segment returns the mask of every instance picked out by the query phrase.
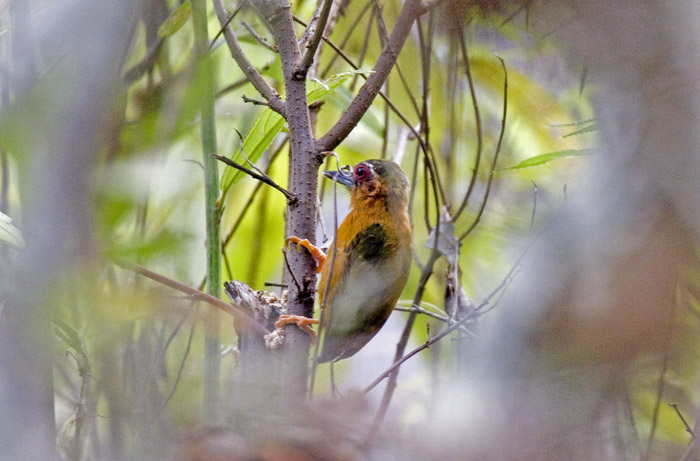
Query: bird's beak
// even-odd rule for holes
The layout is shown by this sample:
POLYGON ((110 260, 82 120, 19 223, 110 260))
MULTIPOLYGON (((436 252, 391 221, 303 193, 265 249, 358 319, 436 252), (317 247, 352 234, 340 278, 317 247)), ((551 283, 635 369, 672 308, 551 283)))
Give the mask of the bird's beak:
POLYGON ((345 173, 341 171, 326 171, 322 174, 330 179, 338 182, 338 183, 350 188, 354 185, 354 181, 352 177, 351 173, 345 173))

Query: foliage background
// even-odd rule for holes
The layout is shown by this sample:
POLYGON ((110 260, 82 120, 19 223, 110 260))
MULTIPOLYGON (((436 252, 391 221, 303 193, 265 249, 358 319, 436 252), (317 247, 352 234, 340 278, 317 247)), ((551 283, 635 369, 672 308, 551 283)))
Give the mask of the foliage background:
MULTIPOLYGON (((25 12, 12 1, 3 5, 2 80, 0 232, 3 280, 31 276, 31 301, 43 305, 52 329, 31 329, 20 333, 50 350, 59 454, 68 460, 174 454, 173 440, 182 441, 209 420, 202 405, 205 313, 212 309, 114 264, 115 260, 129 260, 193 287, 203 288, 207 263, 200 105, 210 78, 216 85, 215 116, 218 153, 231 158, 242 145, 258 135, 275 136, 267 150, 246 150, 277 184, 287 185, 288 158, 287 129, 274 133, 255 124, 266 108, 246 102, 241 97, 258 98, 216 33, 221 27, 208 4, 211 67, 201 66, 195 54, 190 2, 147 1, 119 29, 105 16, 118 16, 103 5, 91 7, 35 0, 25 12), (26 217, 34 215, 40 227, 55 238, 56 252, 32 246, 34 235, 25 234, 26 217), (70 211, 56 219, 39 204, 71 201, 70 211), (103 67, 122 77, 117 83, 98 76, 103 67), (71 152, 79 152, 85 136, 84 159, 71 160, 71 152), (61 181, 61 187, 44 187, 43 181, 61 181), (88 128, 90 119, 100 119, 99 127, 88 128), (44 173, 48 169, 61 169, 61 175, 44 173), (81 113, 87 121, 71 124, 81 113), (18 59, 18 42, 26 48, 18 59)), ((556 34, 539 26, 530 9, 514 3, 496 11, 447 2, 415 27, 384 89, 395 106, 429 141, 445 192, 445 204, 456 210, 465 195, 472 173, 480 135, 484 145, 473 196, 455 224, 455 235, 460 236, 478 219, 478 223, 462 242, 459 264, 464 291, 477 305, 497 288, 547 221, 584 190, 577 179, 588 166, 597 137, 593 105, 598 89, 587 80, 587 67, 567 65, 556 34), (463 33, 483 130, 479 136, 459 38, 463 33), (504 60, 508 78, 506 123, 496 168, 490 172, 503 121, 504 75, 498 56, 504 60), (483 216, 478 213, 490 189, 483 216)), ((667 402, 673 401, 690 413, 696 404, 697 347, 684 341, 697 319, 684 316, 673 333, 683 346, 673 354, 642 356, 642 366, 618 383, 624 390, 611 399, 610 425, 620 425, 618 454, 655 454, 645 444, 656 437, 658 453, 682 454, 688 440, 683 423, 667 402)), ((282 281, 285 198, 276 191, 241 173, 221 196, 222 280, 239 280, 258 290, 282 281)), ((468 374, 464 363, 482 360, 475 345, 501 318, 496 310, 481 317, 468 334, 448 337, 404 364, 389 416, 395 437, 406 437, 441 415, 436 396, 451 396, 454 375, 468 374)), ((437 214, 422 158, 402 121, 378 99, 337 152, 341 165, 376 157, 395 158, 412 178, 415 260, 425 263, 431 252, 425 245, 437 214)), ((390 31, 402 2, 348 2, 331 36, 361 69, 370 69, 383 48, 378 13, 390 31)), ((396 311, 381 333, 362 352, 336 366, 334 379, 344 396, 363 388, 390 366, 407 313, 396 311)), ((322 89, 333 76, 343 76, 339 86, 325 91, 317 118, 316 134, 324 133, 338 118, 361 84, 361 77, 328 46, 323 46, 313 85, 322 89)), ((244 26, 244 21, 271 42, 264 25, 250 7, 243 7, 232 22, 247 55, 272 86, 283 93, 281 66, 275 52, 260 44, 244 26)), ((236 336, 229 316, 221 316, 220 424, 230 428, 238 423, 231 396, 236 364, 236 336)), ((427 284, 422 306, 432 312, 444 310, 447 262, 441 258, 427 284)), ((421 314, 413 328, 409 351, 444 327, 440 321, 421 314)), ((331 183, 322 185, 322 214, 326 229, 318 229, 319 242, 332 236, 334 198, 331 183)), ((328 366, 318 368, 315 387, 316 400, 330 396, 328 366)), ((414 265, 400 305, 408 308, 419 284, 420 270, 414 265)), ((316 5, 303 0, 291 6, 298 18, 310 18, 316 5)), ((488 404, 481 399, 468 405, 476 421, 488 411, 488 404)), ((381 398, 381 386, 366 394, 370 414, 381 398)), ((337 191, 338 221, 347 211, 347 193, 337 191)), ((10 281, 2 288, 10 306, 15 286, 10 281)), ((697 305, 691 288, 679 304, 697 305)), ((697 287, 697 273, 691 272, 689 286, 697 287)), ((232 173, 221 167, 222 185, 232 173)))

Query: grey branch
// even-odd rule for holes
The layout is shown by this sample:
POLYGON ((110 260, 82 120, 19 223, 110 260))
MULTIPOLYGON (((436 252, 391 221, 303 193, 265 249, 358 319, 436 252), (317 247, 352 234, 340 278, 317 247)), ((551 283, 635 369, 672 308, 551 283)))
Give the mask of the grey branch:
MULTIPOLYGON (((296 70, 305 76, 313 62, 315 56, 324 34, 333 2, 333 0, 324 0, 319 19, 315 24, 315 28, 313 34, 304 54, 298 70, 296 70)), ((313 22, 310 22, 310 27, 314 26, 313 22)))
POLYGON ((377 95, 393 67, 415 21, 424 11, 419 0, 407 0, 404 5, 387 44, 380 55, 374 67, 373 72, 368 78, 342 116, 336 123, 318 142, 318 148, 322 151, 330 151, 339 145, 348 135, 366 112, 377 95))
POLYGON ((229 15, 224 5, 223 0, 213 0, 213 4, 218 18, 223 28, 224 36, 232 56, 237 63, 241 70, 257 90, 268 102, 270 108, 284 116, 285 116, 285 103, 275 89, 270 86, 248 59, 239 44, 232 26, 228 23, 229 15))

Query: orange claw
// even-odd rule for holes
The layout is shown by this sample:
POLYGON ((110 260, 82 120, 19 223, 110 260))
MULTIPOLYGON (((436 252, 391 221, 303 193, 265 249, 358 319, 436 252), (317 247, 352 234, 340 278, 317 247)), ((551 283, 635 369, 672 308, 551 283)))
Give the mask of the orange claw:
POLYGON ((295 236, 290 236, 285 241, 285 246, 290 250, 290 243, 296 244, 298 253, 302 247, 307 249, 317 262, 317 267, 316 272, 320 273, 325 262, 327 258, 326 254, 320 249, 309 242, 308 239, 301 239, 295 236))
POLYGON ((301 316, 295 315, 281 315, 275 325, 276 328, 281 328, 288 324, 296 324, 299 328, 308 333, 311 337, 311 345, 313 346, 316 342, 317 338, 317 334, 310 325, 319 323, 318 319, 309 318, 301 316))

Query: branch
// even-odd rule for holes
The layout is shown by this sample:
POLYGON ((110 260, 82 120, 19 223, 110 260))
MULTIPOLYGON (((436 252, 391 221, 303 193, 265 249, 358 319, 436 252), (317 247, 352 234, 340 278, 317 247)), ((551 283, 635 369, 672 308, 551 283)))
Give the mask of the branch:
MULTIPOLYGON (((490 302, 500 291, 501 296, 507 287, 513 280, 517 271, 526 255, 542 233, 542 228, 538 233, 533 236, 511 268, 499 284, 473 311, 450 326, 439 334, 431 338, 422 345, 402 357, 395 359, 395 363, 361 392, 366 394, 379 384, 384 379, 389 376, 394 376, 394 371, 398 369, 404 362, 415 355, 419 352, 429 347, 473 319, 489 312, 495 307, 495 303, 490 302), (488 309, 483 308, 490 305, 488 309)), ((433 263, 431 258, 429 264, 433 263)), ((417 304, 414 299, 414 305, 417 304)))
MULTIPOLYGON (((254 199, 256 198, 256 195, 263 183, 258 181, 257 185, 251 194, 248 200, 242 209, 227 235, 223 238, 222 247, 224 251, 228 244, 242 222, 247 212, 250 208, 254 199)), ((274 161, 288 141, 286 136, 270 157, 265 170, 269 170, 274 161)))
POLYGON ((427 0, 422 3, 422 4, 420 8, 419 15, 422 15, 429 12, 444 2, 446 0, 427 0))
POLYGON ((688 422, 678 407, 678 403, 669 403, 669 407, 670 406, 674 409, 676 413, 679 418, 683 423, 687 433, 690 434, 691 438, 695 439, 695 434, 693 430, 690 426, 688 422))
POLYGON ((480 220, 485 208, 490 192, 494 174, 504 135, 506 125, 508 78, 506 67, 503 59, 494 51, 495 56, 500 60, 504 71, 504 95, 503 110, 501 128, 491 168, 483 201, 475 219, 469 228, 460 236, 459 240, 462 241, 476 226, 480 220))
MULTIPOLYGON (((432 177, 436 177, 435 167, 429 153, 430 149, 416 128, 412 126, 408 119, 388 97, 384 92, 378 90, 377 94, 383 98, 386 103, 405 125, 414 136, 424 153, 427 166, 432 177)), ((350 59, 339 47, 326 37, 322 39, 344 60, 355 70, 360 70, 359 66, 350 59)), ((445 201, 442 189, 434 184, 434 190, 436 202, 441 198, 444 204, 445 201)), ((294 21, 306 27, 308 25, 296 16, 293 16, 294 21)), ((360 91, 367 86, 369 79, 364 74, 360 74, 367 81, 360 91)), ((316 144, 320 146, 323 139, 316 144)), ((437 208, 439 209, 439 203, 436 203, 437 208)))
POLYGON ((317 143, 320 151, 330 151, 339 145, 349 134, 369 108, 392 69, 415 21, 421 13, 420 0, 407 0, 403 7, 389 40, 379 57, 373 69, 373 73, 369 76, 365 83, 339 120, 317 143))
POLYGON ((158 56, 158 52, 164 40, 161 36, 151 44, 142 60, 130 68, 122 77, 122 82, 127 86, 131 85, 139 79, 147 70, 153 66, 158 56))
POLYGON ((300 64, 296 72, 301 74, 306 75, 313 62, 314 58, 324 34, 325 29, 333 2, 333 0, 324 0, 323 6, 321 11, 319 20, 316 24, 316 28, 303 56, 300 64))
POLYGON ((223 0, 213 0, 213 4, 218 18, 223 28, 223 33, 232 56, 237 63, 240 69, 257 90, 268 102, 271 109, 285 116, 285 104, 277 91, 268 84, 254 66, 250 62, 240 46, 232 26, 228 23, 229 15, 224 6, 223 0))
MULTIPOLYGON (((468 322, 485 313, 481 311, 484 307, 490 304, 489 300, 497 291, 501 289, 503 284, 500 284, 498 288, 473 311, 438 334, 428 339, 425 343, 398 359, 384 372, 362 391, 363 394, 366 394, 379 384, 384 379, 388 377, 406 361, 420 352, 428 348, 454 331, 461 328, 468 322)), ((510 279, 509 274, 504 280, 504 282, 510 279)))
MULTIPOLYGON (((339 44, 338 48, 343 49, 350 38, 354 36, 354 31, 358 26, 360 22, 372 4, 371 0, 368 1, 352 23, 348 25, 346 34, 339 44)), ((334 54, 329 60, 324 70, 319 73, 320 78, 324 79, 329 72, 339 54, 334 54)), ((330 41, 327 36, 323 36, 323 40, 330 45, 330 41)), ((294 18, 297 23, 304 23, 299 18, 294 18)))
POLYGON ((267 175, 262 172, 256 172, 243 166, 228 158, 220 155, 212 154, 213 157, 222 162, 251 176, 252 177, 274 188, 282 193, 287 199, 288 204, 292 205, 297 202, 297 197, 279 185, 267 175))
POLYGON ((277 48, 269 43, 266 39, 257 33, 252 26, 245 21, 241 21, 243 26, 253 37, 257 42, 266 48, 276 53, 278 52, 277 48))
MULTIPOLYGON (((396 349, 394 360, 395 362, 389 370, 374 382, 363 392, 365 393, 369 391, 386 377, 389 376, 389 381, 386 387, 378 410, 373 422, 367 439, 365 444, 369 446, 374 445, 376 438, 387 411, 397 384, 399 368, 401 364, 401 359, 403 355, 417 314, 413 312, 410 314, 396 349)), ((433 272, 433 268, 435 263, 439 257, 438 251, 433 247, 430 258, 423 269, 419 283, 413 301, 413 305, 420 305, 425 289, 427 283, 433 272)))
POLYGON ((473 78, 472 76, 466 42, 462 29, 458 27, 460 45, 465 65, 465 73, 467 77, 474 113, 476 128, 477 144, 476 153, 472 175, 467 191, 460 206, 453 216, 453 219, 456 221, 466 207, 473 191, 476 182, 482 154, 483 138, 483 132, 479 107, 477 100, 473 78))
POLYGON ((112 262, 118 266, 137 273, 161 284, 186 294, 196 300, 204 302, 223 311, 233 317, 235 321, 240 323, 242 327, 251 329, 262 336, 269 334, 270 332, 251 317, 249 314, 238 307, 227 303, 213 296, 184 284, 152 271, 140 265, 127 261, 119 259, 112 259, 112 262))
MULTIPOLYGON (((404 312, 420 314, 433 318, 447 324, 450 324, 451 320, 449 317, 436 313, 430 311, 419 306, 405 307, 399 306, 395 306, 394 310, 404 312)), ((464 326, 460 327, 460 331, 468 334, 472 336, 476 336, 474 332, 471 331, 464 326)))
MULTIPOLYGON (((399 118, 414 136, 425 150, 427 149, 418 131, 411 123, 408 119, 383 91, 379 90, 377 94, 384 100, 389 107, 399 118)), ((337 45, 327 37, 324 35, 323 40, 337 53, 336 56, 340 56, 343 60, 355 70, 357 71, 361 70, 360 66, 355 62, 342 50, 341 46, 337 45)), ((294 15, 294 21, 307 28, 307 23, 294 15)), ((358 74, 367 81, 368 76, 363 73, 358 74)), ((413 96, 409 94, 415 107, 415 102, 413 96)), ((368 73, 372 76, 372 70, 368 73)), ((326 73, 327 69, 323 71, 326 73)))

